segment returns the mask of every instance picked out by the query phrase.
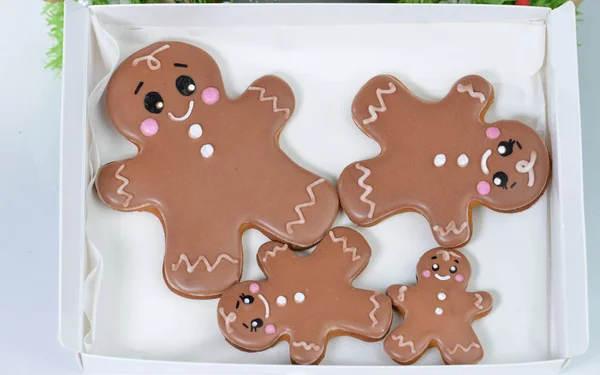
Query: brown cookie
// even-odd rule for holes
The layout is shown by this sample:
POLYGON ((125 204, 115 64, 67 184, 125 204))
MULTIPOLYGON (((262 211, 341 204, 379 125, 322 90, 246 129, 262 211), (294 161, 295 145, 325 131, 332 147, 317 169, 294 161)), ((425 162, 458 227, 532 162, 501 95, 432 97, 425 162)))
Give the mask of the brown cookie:
POLYGON ((334 222, 339 206, 335 188, 326 180, 298 166, 278 146, 279 133, 294 111, 294 96, 289 86, 279 78, 269 75, 258 79, 237 99, 230 99, 226 94, 219 69, 213 58, 200 48, 180 42, 159 42, 142 49, 123 61, 113 75, 107 89, 107 107, 112 123, 121 134, 139 147, 139 153, 134 158, 110 163, 101 169, 96 184, 100 198, 112 208, 123 211, 150 211, 160 218, 165 231, 166 245, 163 272, 167 285, 178 294, 194 298, 216 297, 241 278, 242 262, 241 233, 248 227, 257 228, 271 238, 280 240, 298 248, 309 247, 321 239, 334 222))
POLYGON ((223 294, 218 305, 218 319, 220 328, 227 341, 239 349, 249 351, 262 351, 275 345, 279 340, 289 341, 291 362, 299 364, 317 364, 324 357, 327 343, 332 336, 349 335, 367 341, 380 340, 388 331, 391 324, 392 311, 390 298, 375 291, 354 288, 351 284, 366 266, 372 251, 365 239, 356 231, 342 226, 330 230, 312 254, 306 257, 299 257, 285 245, 277 242, 270 242, 261 246, 256 258, 267 279, 262 281, 248 281, 235 285, 223 294))
POLYGON ((472 236, 471 210, 473 206, 482 205, 500 212, 514 212, 526 209, 542 195, 549 181, 550 171, 550 156, 544 142, 533 129, 518 121, 504 120, 489 124, 484 121, 484 116, 493 99, 493 89, 490 83, 480 76, 467 76, 458 80, 443 99, 437 102, 427 102, 415 96, 397 79, 387 74, 371 78, 355 97, 352 108, 354 121, 363 132, 380 144, 382 153, 375 158, 354 163, 346 167, 339 178, 338 189, 342 206, 352 221, 361 226, 372 225, 390 215, 408 211, 417 212, 426 217, 437 242, 444 247, 459 247, 465 245, 472 236))
POLYGON ((392 298, 393 304, 400 312, 405 319, 400 326, 393 330, 384 342, 384 349, 395 362, 406 365, 414 363, 431 347, 438 347, 445 364, 475 364, 483 358, 483 348, 471 326, 472 322, 488 314, 492 308, 492 296, 486 292, 467 293, 466 289, 471 273, 471 268, 468 260, 459 250, 436 248, 427 252, 421 257, 417 266, 417 286, 393 285, 388 288, 387 295, 392 298))

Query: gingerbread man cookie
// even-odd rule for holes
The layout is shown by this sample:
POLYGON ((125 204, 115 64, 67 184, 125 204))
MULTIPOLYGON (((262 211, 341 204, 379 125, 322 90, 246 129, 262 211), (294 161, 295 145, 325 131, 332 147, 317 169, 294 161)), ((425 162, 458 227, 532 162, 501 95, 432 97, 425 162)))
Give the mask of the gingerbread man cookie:
POLYGON ((437 347, 440 351, 445 364, 475 364, 483 358, 483 349, 471 326, 472 322, 488 314, 492 308, 492 296, 486 292, 467 292, 466 287, 471 274, 471 268, 467 258, 459 250, 436 248, 427 252, 421 257, 417 266, 417 286, 393 285, 388 288, 387 295, 392 298, 393 304, 403 316, 404 320, 386 339, 384 343, 385 350, 394 361, 404 365, 414 363, 431 347, 437 347))
POLYGON ((248 281, 235 285, 223 294, 218 305, 218 319, 220 328, 227 341, 237 348, 247 351, 262 351, 275 345, 279 340, 289 341, 291 362, 299 364, 317 364, 324 357, 328 339, 333 336, 348 335, 367 341, 379 340, 387 333, 391 325, 392 311, 391 302, 388 297, 375 291, 356 289, 351 284, 366 266, 372 252, 365 239, 356 231, 343 227, 336 227, 328 233, 310 256, 300 257, 282 243, 270 242, 261 246, 256 258, 267 279, 263 281, 248 281))
POLYGON ((352 108, 354 121, 361 130, 380 144, 382 152, 375 158, 354 163, 346 167, 339 178, 338 189, 342 206, 352 221, 361 226, 372 225, 388 216, 405 211, 417 212, 426 217, 437 242, 443 247, 459 247, 465 245, 472 236, 471 210, 473 206, 482 205, 501 212, 517 212, 528 208, 542 195, 549 181, 550 171, 550 156, 544 142, 533 129, 518 121, 504 120, 489 124, 484 121, 484 116, 493 99, 493 89, 490 83, 480 76, 467 76, 457 80, 445 98, 437 102, 426 102, 415 96, 397 79, 388 75, 380 75, 367 82, 355 97, 352 108))
POLYGON ((271 238, 280 240, 298 248, 308 247, 319 241, 331 226, 339 210, 339 204, 335 188, 326 180, 298 166, 279 148, 278 137, 284 125, 292 115, 294 108, 294 96, 289 86, 276 76, 266 76, 254 81, 238 99, 231 99, 226 95, 218 65, 204 50, 182 42, 161 42, 150 45, 127 58, 114 73, 107 88, 107 107, 112 123, 121 134, 139 147, 139 153, 134 158, 110 163, 101 169, 96 185, 100 198, 112 208, 123 211, 150 211, 160 218, 165 231, 166 245, 163 272, 167 285, 178 294, 194 298, 216 297, 241 278, 242 262, 241 233, 248 227, 257 228, 271 238))

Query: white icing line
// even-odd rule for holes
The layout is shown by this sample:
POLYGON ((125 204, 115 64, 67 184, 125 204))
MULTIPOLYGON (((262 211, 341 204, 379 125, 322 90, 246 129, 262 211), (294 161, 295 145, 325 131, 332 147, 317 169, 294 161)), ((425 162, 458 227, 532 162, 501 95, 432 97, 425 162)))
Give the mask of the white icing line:
POLYGON ((377 112, 385 112, 387 109, 386 105, 383 99, 382 94, 392 94, 396 92, 396 87, 393 83, 389 82, 389 89, 386 90, 379 88, 376 91, 376 95, 379 102, 379 108, 373 105, 369 105, 368 110, 371 116, 363 121, 364 125, 370 124, 378 119, 378 115, 377 112))
POLYGON ((516 163, 516 170, 520 173, 528 173, 529 177, 527 185, 529 187, 533 187, 535 180, 535 176, 533 168, 535 164, 537 159, 537 155, 536 151, 531 151, 530 161, 525 160, 521 160, 516 163))
POLYGON ((440 236, 441 237, 445 237, 451 232, 457 235, 461 233, 467 228, 468 224, 467 222, 463 222, 461 226, 458 229, 454 220, 452 220, 446 227, 445 229, 441 228, 437 225, 436 224, 433 228, 434 232, 438 232, 440 236))
POLYGON ((461 256, 453 251, 446 250, 442 249, 439 249, 436 254, 441 255, 444 261, 448 261, 450 259, 450 255, 451 255, 457 258, 461 258, 461 256))
POLYGON ((161 63, 154 55, 160 52, 169 48, 171 47, 169 45, 165 45, 161 47, 152 52, 151 54, 137 58, 133 60, 132 65, 134 67, 140 62, 146 60, 149 69, 152 70, 156 70, 160 69, 161 65, 161 63))
POLYGON ((454 355, 457 351, 460 348, 464 353, 468 352, 474 348, 480 348, 480 345, 474 342, 471 342, 468 347, 465 347, 460 344, 458 344, 451 350, 452 349, 447 349, 448 354, 450 355, 454 355))
POLYGON ((117 194, 125 196, 126 198, 125 202, 123 203, 123 207, 128 207, 130 203, 133 198, 133 194, 129 193, 123 189, 130 183, 129 179, 128 179, 120 174, 126 165, 122 164, 117 170, 114 176, 119 180, 123 182, 119 187, 117 190, 117 194))
POLYGON ((274 250, 267 251, 266 250, 265 255, 262 259, 263 264, 264 263, 267 262, 269 256, 270 257, 275 257, 276 253, 276 252, 281 251, 287 250, 289 245, 285 244, 282 246, 276 246, 272 249, 274 250))
POLYGON ((200 263, 202 261, 205 265, 208 272, 212 272, 218 265, 224 259, 234 264, 238 264, 238 260, 234 259, 230 255, 223 253, 218 256, 214 264, 210 265, 209 261, 205 256, 201 255, 192 266, 188 258, 185 254, 181 254, 179 260, 177 264, 172 264, 172 270, 177 271, 180 267, 182 263, 186 263, 186 270, 188 273, 192 273, 200 263))
POLYGON ((475 293, 475 298, 476 296, 477 300, 474 304, 475 307, 479 310, 483 310, 483 304, 482 306, 483 299, 482 295, 478 293, 475 293))
POLYGON ((181 117, 176 117, 172 112, 168 112, 168 115, 171 120, 180 122, 181 121, 185 121, 191 114, 194 106, 194 102, 193 100, 189 102, 189 106, 187 112, 181 117))
POLYGON ((286 116, 284 117, 289 118, 291 112, 289 108, 281 107, 277 107, 277 102, 278 98, 275 96, 265 97, 264 95, 266 91, 265 88, 251 86, 247 89, 253 91, 258 91, 260 92, 259 96, 259 100, 262 101, 267 101, 269 100, 273 102, 272 105, 273 112, 285 112, 286 116))
POLYGON ((262 301, 265 307, 265 318, 269 319, 270 311, 269 305, 267 301, 263 295, 262 294, 258 294, 258 298, 262 301))
POLYGON ((302 203, 295 206, 295 210, 297 214, 299 219, 294 221, 291 221, 286 224, 286 229, 288 234, 292 234, 293 230, 292 225, 301 225, 305 223, 305 218, 301 210, 303 208, 313 206, 316 204, 316 198, 313 191, 314 187, 326 181, 322 178, 321 178, 307 186, 306 190, 310 198, 310 202, 302 203))
POLYGON ((403 286, 400 287, 398 293, 398 298, 399 302, 404 302, 405 298, 405 294, 408 288, 406 288, 408 287, 403 285, 403 286))
POLYGON ((412 354, 416 354, 416 352, 413 341, 408 341, 404 342, 404 337, 401 335, 392 335, 391 338, 393 340, 398 341, 399 348, 400 347, 408 346, 410 349, 412 354))
POLYGON ((371 193, 373 191, 373 187, 370 185, 365 183, 365 181, 371 174, 371 170, 357 163, 355 166, 355 168, 363 172, 363 174, 358 180, 358 185, 365 190, 359 199, 370 206, 370 209, 368 215, 369 219, 373 218, 374 212, 376 205, 376 203, 370 199, 367 198, 371 193))
POLYGON ((329 231, 329 235, 331 239, 334 243, 341 242, 342 242, 343 253, 344 252, 350 252, 352 255, 352 261, 355 261, 361 258, 361 256, 357 254, 357 248, 353 247, 349 247, 347 246, 347 242, 348 238, 345 236, 339 237, 335 237, 333 231, 329 231))
POLYGON ((308 351, 309 350, 319 351, 320 349, 321 348, 317 345, 313 343, 308 344, 308 343, 304 341, 299 341, 301 342, 292 342, 292 345, 295 347, 301 347, 308 351))
POLYGON ((472 84, 469 84, 465 86, 459 83, 457 86, 457 90, 460 94, 461 93, 467 92, 472 98, 479 99, 480 102, 483 103, 485 102, 485 97, 483 93, 474 91, 473 88, 472 84))
POLYGON ((487 175, 489 174, 489 170, 487 166, 487 161, 490 156, 491 156, 493 150, 489 149, 482 155, 481 162, 481 169, 484 174, 487 175))
POLYGON ((433 275, 439 280, 444 281, 445 281, 450 279, 451 277, 450 275, 442 276, 440 276, 440 275, 436 273, 436 274, 433 275))
POLYGON ((375 327, 378 322, 378 321, 375 316, 375 314, 376 310, 380 308, 380 304, 377 302, 376 298, 379 293, 376 292, 368 299, 373 303, 374 307, 371 311, 370 310, 369 317, 372 321, 372 327, 375 327))
POLYGON ((229 334, 233 333, 233 330, 230 325, 233 322, 237 319, 237 315, 233 312, 230 313, 226 315, 223 307, 219 307, 219 313, 220 315, 224 320, 226 326, 226 330, 229 334))

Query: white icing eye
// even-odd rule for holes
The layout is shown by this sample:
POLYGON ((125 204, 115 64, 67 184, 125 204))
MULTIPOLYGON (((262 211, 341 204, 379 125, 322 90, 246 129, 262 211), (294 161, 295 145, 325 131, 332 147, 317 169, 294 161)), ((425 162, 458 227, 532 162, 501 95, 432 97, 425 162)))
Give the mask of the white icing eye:
POLYGON ((457 267, 455 266, 451 266, 449 270, 451 274, 452 273, 456 273, 457 271, 457 267))
POLYGON ((505 146, 504 145, 500 145, 498 148, 498 153, 502 155, 504 155, 505 154, 507 150, 505 146))
POLYGON ((190 93, 191 92, 195 91, 195 87, 196 88, 194 84, 189 84, 191 85, 188 85, 187 89, 190 93))
POLYGON ((437 271, 439 270, 439 266, 437 263, 432 265, 432 269, 433 271, 437 271))
POLYGON ((496 186, 500 186, 502 182, 500 178, 497 177, 496 179, 495 177, 493 181, 496 186))
POLYGON ((164 103, 162 102, 158 102, 155 104, 156 108, 161 109, 164 107, 164 103))
POLYGON ((251 323, 252 327, 257 327, 258 323, 256 321, 252 321, 251 323))
POLYGON ((437 167, 441 167, 445 164, 446 160, 446 156, 443 154, 437 154, 434 158, 434 165, 437 167))

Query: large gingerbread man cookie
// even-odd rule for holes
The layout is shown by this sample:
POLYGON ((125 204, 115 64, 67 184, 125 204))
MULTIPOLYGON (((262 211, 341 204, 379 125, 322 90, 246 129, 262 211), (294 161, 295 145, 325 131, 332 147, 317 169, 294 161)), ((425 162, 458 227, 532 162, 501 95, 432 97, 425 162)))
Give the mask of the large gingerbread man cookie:
POLYGON ((163 272, 167 285, 178 294, 194 298, 216 297, 241 278, 242 262, 241 233, 248 227, 257 228, 270 237, 300 248, 308 247, 319 241, 331 226, 339 210, 339 204, 335 188, 326 180, 298 166, 278 146, 279 133, 294 111, 294 96, 289 86, 276 76, 266 76, 254 81, 238 99, 231 99, 226 95, 219 69, 213 58, 200 48, 180 42, 159 42, 142 49, 123 61, 113 75, 107 89, 107 107, 112 123, 121 134, 139 147, 139 153, 134 158, 110 163, 101 169, 96 184, 100 198, 112 208, 123 211, 150 211, 160 218, 165 231, 166 245, 163 272))
POLYGON ((445 364, 475 364, 483 358, 483 349, 471 326, 472 322, 488 314, 492 308, 492 298, 488 292, 467 292, 466 288, 471 274, 471 268, 467 258, 460 252, 454 249, 435 248, 425 253, 417 263, 417 286, 393 285, 388 288, 387 293, 392 299, 394 305, 404 317, 404 321, 385 339, 384 346, 385 350, 392 359, 401 364, 413 364, 431 347, 437 347, 440 351, 445 364))
POLYGON ((324 357, 328 339, 333 336, 348 335, 367 341, 382 339, 390 328, 392 315, 391 301, 388 297, 375 291, 356 289, 351 284, 366 266, 372 252, 365 239, 356 231, 343 227, 336 227, 328 233, 310 256, 300 257, 282 243, 270 242, 261 246, 256 259, 268 279, 263 281, 248 281, 235 285, 223 294, 218 305, 218 319, 220 328, 227 341, 239 349, 249 351, 260 351, 274 346, 279 340, 289 341, 291 362, 299 364, 317 364, 324 357))
POLYGON ((460 247, 468 242, 472 235, 471 210, 473 206, 482 205, 501 212, 514 212, 526 209, 542 195, 549 181, 550 171, 550 156, 544 142, 533 129, 518 121, 504 120, 489 124, 484 121, 484 116, 493 99, 493 89, 490 83, 480 76, 467 76, 458 80, 443 99, 437 102, 426 102, 415 96, 397 79, 388 75, 380 75, 367 82, 355 97, 352 108, 354 121, 361 130, 380 144, 382 152, 375 158, 354 163, 346 167, 339 180, 338 189, 342 206, 352 221, 359 225, 368 226, 396 213, 411 211, 422 214, 429 222, 436 241, 443 247, 460 247))

